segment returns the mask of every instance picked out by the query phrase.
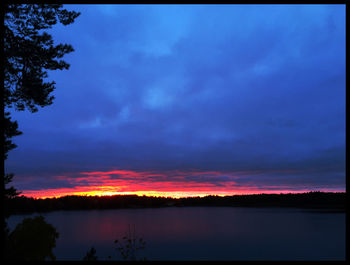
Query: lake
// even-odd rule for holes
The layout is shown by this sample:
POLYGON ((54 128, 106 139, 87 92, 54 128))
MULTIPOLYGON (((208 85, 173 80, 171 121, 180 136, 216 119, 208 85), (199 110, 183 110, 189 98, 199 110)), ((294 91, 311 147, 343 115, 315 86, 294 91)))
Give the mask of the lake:
MULTIPOLYGON (((57 260, 81 260, 92 246, 96 249, 96 254, 99 260, 107 260, 109 255, 114 259, 121 259, 115 249, 114 240, 122 238, 127 232, 130 226, 135 228, 136 236, 141 237, 146 241, 146 248, 139 253, 140 258, 145 257, 149 260, 345 260, 345 213, 323 213, 291 208, 256 208, 234 207, 169 207, 163 208, 126 209, 74 211, 57 211, 42 214, 47 222, 55 226, 59 234, 54 251, 57 260)), ((8 225, 11 231, 23 218, 39 215, 13 215, 8 220, 8 225)))

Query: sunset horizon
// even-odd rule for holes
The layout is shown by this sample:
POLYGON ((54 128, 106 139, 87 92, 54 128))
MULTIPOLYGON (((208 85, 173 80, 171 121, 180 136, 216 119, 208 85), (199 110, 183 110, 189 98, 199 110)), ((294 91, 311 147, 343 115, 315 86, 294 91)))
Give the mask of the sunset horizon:
POLYGON ((249 192, 235 193, 228 193, 224 192, 224 194, 210 193, 182 192, 164 192, 150 191, 128 192, 101 192, 97 191, 85 192, 76 192, 72 191, 71 193, 67 192, 57 193, 60 195, 41 195, 36 192, 23 192, 18 196, 22 196, 35 199, 48 199, 59 198, 69 196, 74 196, 91 197, 95 196, 102 197, 106 196, 131 195, 151 197, 161 197, 177 199, 181 198, 198 197, 216 196, 220 197, 240 195, 259 195, 266 194, 270 195, 291 194, 299 194, 316 192, 331 193, 344 193, 347 191, 335 190, 308 190, 302 191, 282 190, 280 191, 263 191, 248 193, 249 192))
POLYGON ((346 185, 346 4, 170 4, 28 4, 4 3, 4 46, 4 127, 4 171, 3 178, 5 227, 5 260, 14 261, 201 261, 345 261, 346 185))
POLYGON ((11 186, 29 196, 53 196, 57 194, 99 194, 127 192, 154 194, 224 194, 321 190, 345 190, 345 8, 336 5, 324 6, 260 6, 230 5, 226 6, 158 5, 67 5, 67 10, 76 10, 82 14, 69 26, 58 25, 48 30, 55 40, 73 45, 75 51, 64 56, 71 66, 65 71, 48 71, 48 80, 56 80, 53 104, 40 109, 34 113, 7 108, 22 134, 12 138, 18 147, 10 151, 5 164, 5 171, 15 174, 11 186))
MULTIPOLYGON (((176 170, 172 173, 173 181, 163 181, 170 175, 169 172, 163 173, 151 171, 145 172, 115 169, 111 171, 105 171, 79 172, 80 177, 56 176, 55 179, 59 181, 60 179, 68 180, 72 187, 68 188, 59 188, 42 190, 22 190, 20 195, 40 199, 68 196, 76 195, 79 196, 99 196, 130 195, 181 198, 190 197, 221 196, 267 194, 304 193, 317 191, 324 192, 345 192, 345 189, 339 188, 312 187, 278 186, 266 186, 257 187, 257 185, 247 186, 239 186, 234 180, 240 176, 249 174, 249 172, 239 172, 222 174, 222 172, 204 171, 193 170, 180 172, 176 170), (226 181, 219 186, 214 185, 209 181, 214 179, 212 178, 226 176, 226 181), (205 177, 206 181, 198 182, 184 180, 188 176, 205 177), (153 178, 152 182, 146 182, 151 178, 153 178), (84 182, 89 184, 84 187, 84 182), (153 179, 157 177, 158 181, 153 179)), ((255 174, 263 174, 259 171, 254 171, 255 174)), ((27 178, 26 181, 30 182, 32 178, 27 178)))

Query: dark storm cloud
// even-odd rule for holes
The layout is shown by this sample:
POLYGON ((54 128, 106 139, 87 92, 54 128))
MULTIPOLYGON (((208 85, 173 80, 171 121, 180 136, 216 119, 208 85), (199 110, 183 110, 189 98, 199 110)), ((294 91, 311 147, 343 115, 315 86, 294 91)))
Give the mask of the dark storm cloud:
MULTIPOLYGON (((54 176, 75 172, 105 170, 120 168, 134 170, 185 170, 194 169, 228 172, 246 171, 250 173, 237 179, 238 184, 277 186, 289 185, 302 186, 334 185, 343 189, 345 181, 345 5, 224 6, 107 6, 68 6, 83 13, 75 23, 67 27, 59 26, 52 31, 57 41, 71 43, 76 51, 65 58, 71 63, 70 71, 49 73, 57 83, 55 103, 35 114, 14 113, 24 134, 15 139, 19 147, 10 153, 6 166, 9 170, 21 175, 54 176), (295 170, 298 172, 274 174, 273 170, 295 170), (258 169, 264 176, 255 173, 258 169)), ((188 181, 206 182, 219 185, 225 178, 189 175, 188 181)))

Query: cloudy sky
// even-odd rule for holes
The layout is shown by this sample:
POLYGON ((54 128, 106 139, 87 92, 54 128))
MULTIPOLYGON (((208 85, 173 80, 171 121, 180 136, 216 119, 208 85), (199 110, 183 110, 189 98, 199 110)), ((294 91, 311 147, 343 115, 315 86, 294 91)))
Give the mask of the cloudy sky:
POLYGON ((27 196, 58 196, 66 194, 101 194, 128 193, 178 196, 218 194, 300 192, 314 190, 345 191, 345 5, 150 5, 66 5, 67 9, 82 12, 74 23, 67 26, 57 25, 50 31, 57 43, 70 43, 76 51, 65 56, 65 60, 72 65, 68 71, 54 71, 49 73, 49 79, 57 82, 54 103, 33 114, 26 111, 13 113, 23 134, 13 139, 19 147, 10 152, 5 165, 7 171, 15 173, 13 185, 27 196))

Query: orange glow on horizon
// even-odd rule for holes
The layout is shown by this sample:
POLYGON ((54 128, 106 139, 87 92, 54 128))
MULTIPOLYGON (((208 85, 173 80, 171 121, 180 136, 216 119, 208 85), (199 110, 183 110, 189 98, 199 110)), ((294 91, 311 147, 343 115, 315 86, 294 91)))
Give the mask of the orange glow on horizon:
MULTIPOLYGON (((260 194, 269 194, 304 193, 309 192, 314 190, 253 190, 228 191, 215 192, 211 191, 143 191, 125 192, 103 191, 103 189, 99 190, 83 191, 78 191, 62 189, 51 189, 53 190, 37 191, 25 191, 20 194, 27 197, 31 197, 37 199, 41 199, 68 196, 102 196, 125 195, 150 196, 153 197, 170 197, 175 198, 194 197, 217 196, 247 195, 260 194)), ((317 189, 317 191, 330 192, 346 192, 339 190, 331 190, 329 189, 325 190, 317 189)))
MULTIPOLYGON (((248 172, 227 172, 203 171, 195 170, 183 171, 178 170, 161 172, 122 170, 80 172, 66 176, 63 175, 51 177, 54 183, 56 180, 68 182, 70 188, 59 188, 36 190, 22 190, 21 195, 34 198, 49 198, 73 195, 84 196, 136 195, 141 196, 168 197, 178 198, 185 197, 202 197, 210 195, 222 196, 260 194, 301 193, 313 191, 336 192, 345 192, 345 189, 318 188, 305 185, 298 187, 292 185, 266 186, 262 187, 250 182, 245 185, 238 185, 237 181, 250 173, 248 172)), ((280 172, 290 172, 291 170, 286 169, 280 172)))

